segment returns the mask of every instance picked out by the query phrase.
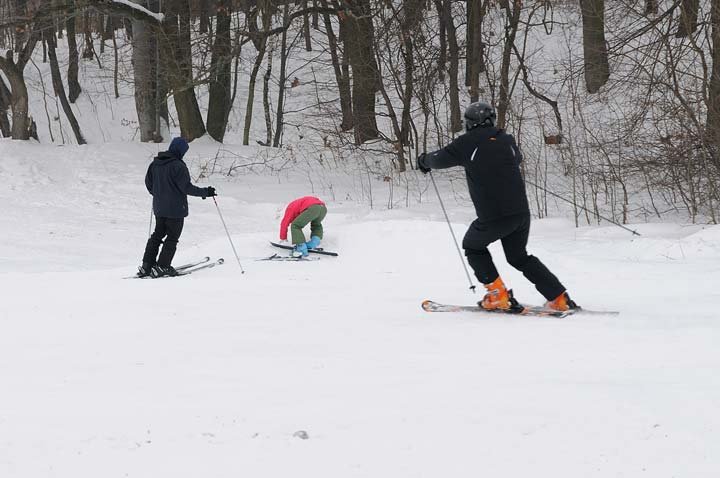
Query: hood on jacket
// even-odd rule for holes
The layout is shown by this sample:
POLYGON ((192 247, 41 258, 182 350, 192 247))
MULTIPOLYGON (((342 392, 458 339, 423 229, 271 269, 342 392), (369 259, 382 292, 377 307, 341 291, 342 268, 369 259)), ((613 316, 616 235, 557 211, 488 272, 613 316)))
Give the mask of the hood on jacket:
POLYGON ((177 137, 172 140, 168 149, 168 152, 174 156, 178 159, 182 159, 186 153, 189 149, 189 145, 185 139, 181 137, 177 137))
POLYGON ((169 164, 176 160, 180 159, 172 153, 168 151, 163 151, 165 152, 161 152, 154 158, 153 163, 158 166, 164 166, 169 164))

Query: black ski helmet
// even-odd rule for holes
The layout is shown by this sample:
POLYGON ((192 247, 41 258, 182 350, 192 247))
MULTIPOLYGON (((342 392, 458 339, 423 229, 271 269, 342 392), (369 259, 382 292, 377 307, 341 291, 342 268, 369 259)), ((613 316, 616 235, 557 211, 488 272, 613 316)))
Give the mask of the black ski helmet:
POLYGON ((494 108, 490 104, 483 102, 474 102, 467 107, 464 113, 465 128, 467 132, 476 127, 491 127, 495 126, 496 120, 496 113, 494 108))

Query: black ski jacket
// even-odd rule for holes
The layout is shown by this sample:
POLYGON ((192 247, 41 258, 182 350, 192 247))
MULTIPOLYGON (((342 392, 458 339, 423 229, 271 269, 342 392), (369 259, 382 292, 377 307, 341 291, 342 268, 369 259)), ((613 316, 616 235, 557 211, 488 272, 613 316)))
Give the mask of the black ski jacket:
POLYGON ((192 184, 188 169, 184 162, 171 152, 161 152, 152 162, 148 168, 145 180, 146 188, 153 197, 153 210, 155 215, 159 217, 176 218, 183 218, 188 216, 188 208, 187 195, 206 198, 208 194, 208 188, 200 188, 192 184))
POLYGON ((520 164, 523 158, 513 136, 493 127, 487 128, 477 127, 458 137, 443 149, 425 155, 421 160, 423 166, 432 169, 442 169, 460 165, 465 168, 469 190, 478 218, 483 222, 518 214, 529 214, 529 208, 523 179, 520 172, 520 164))

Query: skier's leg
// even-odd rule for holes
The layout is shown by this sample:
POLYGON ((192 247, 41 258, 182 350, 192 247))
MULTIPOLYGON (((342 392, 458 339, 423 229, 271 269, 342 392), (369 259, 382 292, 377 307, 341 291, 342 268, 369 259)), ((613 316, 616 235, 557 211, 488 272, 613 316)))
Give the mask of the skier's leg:
POLYGON ((482 282, 487 291, 484 297, 478 304, 482 308, 490 310, 501 309, 510 309, 514 302, 510 291, 508 291, 500 277, 487 247, 491 243, 501 237, 506 228, 504 220, 482 223, 476 220, 471 225, 463 241, 463 245, 468 261, 473 269, 478 280, 482 282))
POLYGON ((322 223, 327 213, 327 208, 322 205, 317 205, 310 208, 317 208, 317 213, 316 217, 311 220, 311 237, 314 236, 323 239, 323 228, 322 223))
POLYGON ((497 279, 499 275, 487 246, 501 237, 496 223, 483 223, 476 219, 470 226, 463 240, 462 245, 469 263, 479 281, 485 284, 491 283, 497 279))
POLYGON ((156 217, 156 223, 154 231, 147 242, 144 254, 142 261, 144 265, 151 267, 156 263, 159 249, 166 234, 166 218, 160 217, 156 217))
POLYGON ((508 263, 515 268, 522 272, 527 279, 534 284, 537 290, 549 301, 553 300, 565 291, 565 288, 558 279, 537 257, 528 254, 526 248, 528 240, 530 227, 530 215, 518 217, 516 229, 502 238, 502 244, 508 263))
POLYGON ((295 245, 307 242, 303 232, 303 228, 313 221, 319 214, 320 205, 316 205, 308 207, 290 224, 292 243, 295 245))
POLYGON ((184 224, 184 218, 166 218, 167 228, 167 237, 164 242, 158 261, 158 265, 165 267, 170 266, 176 251, 177 246, 184 224))

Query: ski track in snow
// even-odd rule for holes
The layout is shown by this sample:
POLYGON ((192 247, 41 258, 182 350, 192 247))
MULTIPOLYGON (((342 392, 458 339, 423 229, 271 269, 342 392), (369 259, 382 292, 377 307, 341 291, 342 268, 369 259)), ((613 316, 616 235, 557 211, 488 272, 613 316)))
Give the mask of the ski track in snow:
MULTIPOLYGON (((640 239, 610 226, 576 228, 565 218, 534 221, 529 248, 561 278, 577 301, 588 308, 621 310, 620 317, 576 317, 560 320, 422 312, 420 302, 427 298, 449 303, 473 303, 453 246, 435 202, 404 210, 373 210, 352 201, 330 201, 323 246, 342 255, 310 263, 271 263, 252 260, 276 252, 266 242, 276 238, 280 214, 289 200, 309 192, 306 182, 257 176, 211 181, 221 195, 217 198, 247 273, 241 276, 213 203, 190 197, 190 211, 175 263, 208 255, 226 258, 225 265, 182 278, 157 281, 120 280, 135 269, 146 241, 150 203, 141 178, 155 147, 124 144, 63 148, 0 141, 0 199, 4 206, 0 221, 0 328, 0 476, 5 477, 285 477, 409 477, 468 476, 517 477, 717 477, 720 473, 717 439, 720 428, 718 282, 720 271, 719 227, 637 223, 640 239), (292 435, 306 430, 307 441, 292 435)), ((502 275, 523 302, 541 303, 540 295, 504 261, 500 247, 491 248, 502 275)), ((469 207, 452 206, 459 238, 473 216, 469 207)))

